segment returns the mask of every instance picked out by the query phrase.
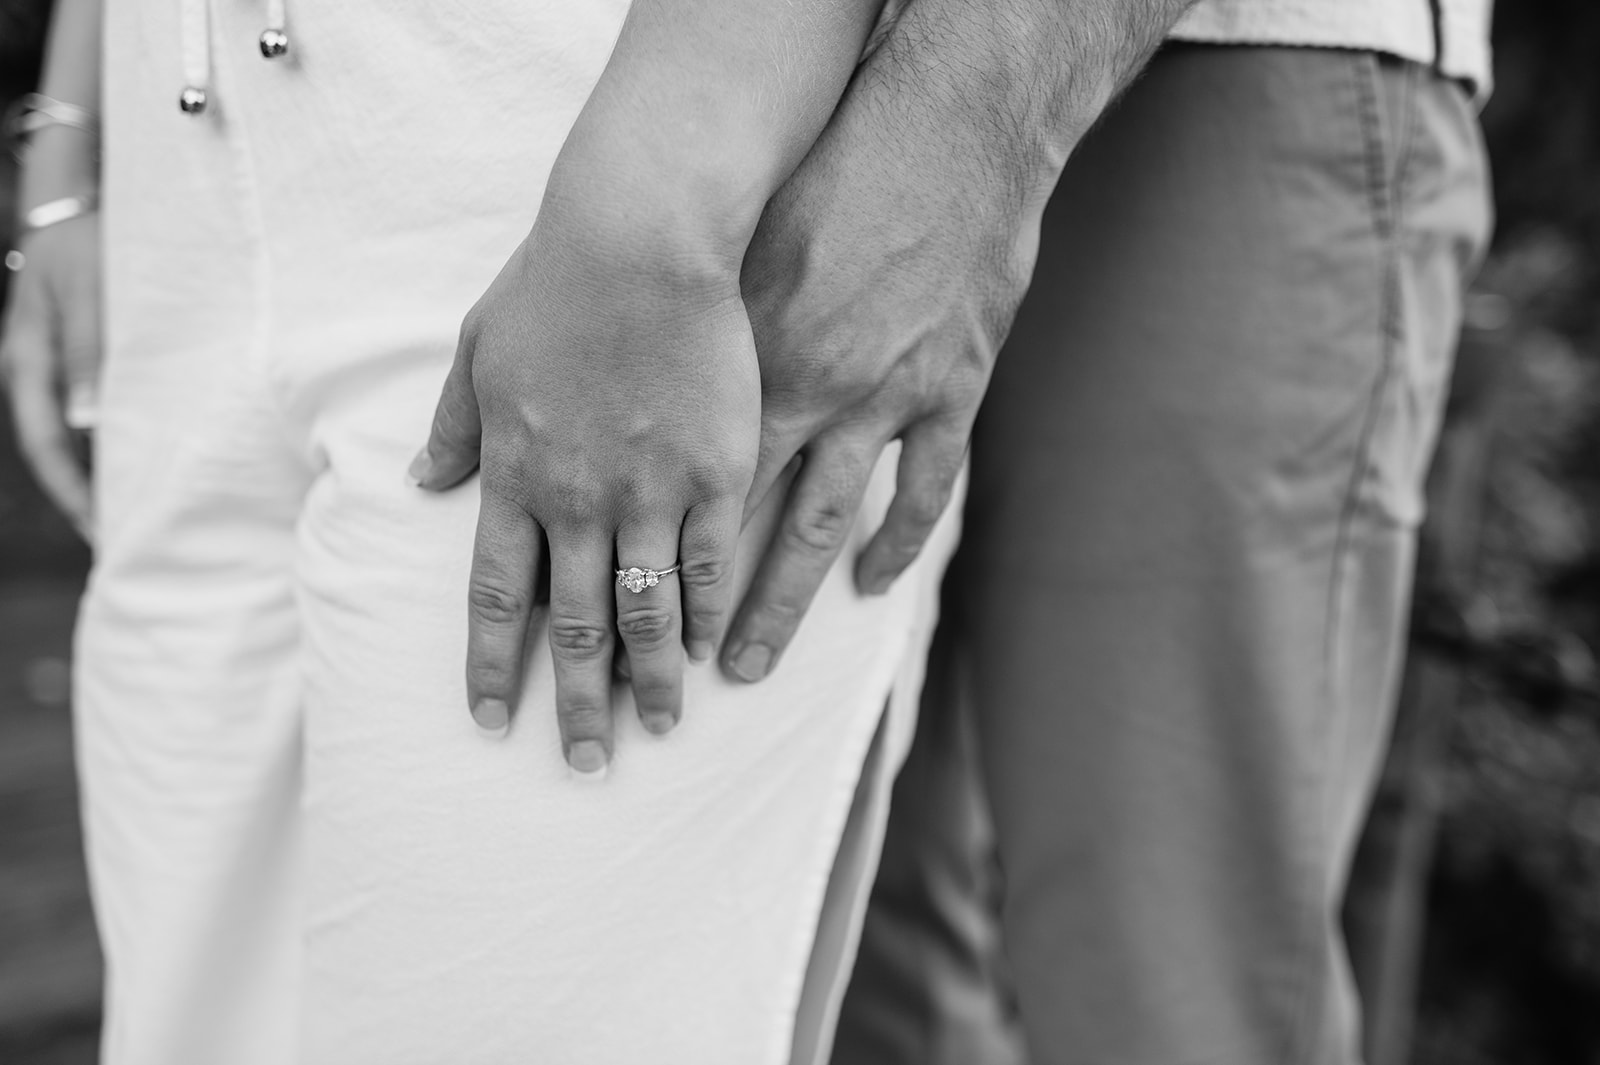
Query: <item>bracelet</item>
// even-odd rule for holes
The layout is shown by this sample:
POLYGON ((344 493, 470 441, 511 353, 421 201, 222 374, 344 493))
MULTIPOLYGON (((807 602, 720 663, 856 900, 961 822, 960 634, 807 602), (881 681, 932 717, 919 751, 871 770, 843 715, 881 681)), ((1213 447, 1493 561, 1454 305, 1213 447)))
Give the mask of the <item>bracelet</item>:
POLYGON ((67 126, 97 137, 100 130, 100 122, 94 112, 82 106, 57 100, 39 93, 31 93, 23 96, 7 109, 0 130, 12 146, 12 154, 20 161, 28 137, 49 126, 67 126))
POLYGON ((92 212, 98 205, 98 195, 91 193, 80 195, 64 197, 44 202, 29 209, 21 215, 22 235, 55 225, 92 212))
MULTIPOLYGON (((44 202, 29 209, 22 216, 19 237, 88 214, 98 207, 98 195, 92 194, 65 197, 44 202)), ((3 262, 7 270, 18 273, 25 265, 27 259, 19 249, 14 248, 6 252, 3 262)))

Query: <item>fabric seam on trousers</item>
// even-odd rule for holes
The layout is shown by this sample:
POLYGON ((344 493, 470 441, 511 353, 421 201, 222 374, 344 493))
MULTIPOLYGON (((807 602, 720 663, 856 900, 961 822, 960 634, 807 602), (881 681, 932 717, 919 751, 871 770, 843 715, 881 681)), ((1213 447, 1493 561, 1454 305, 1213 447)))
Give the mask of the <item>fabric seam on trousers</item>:
MULTIPOLYGON (((1382 122, 1382 71, 1373 52, 1353 53, 1350 68, 1355 92, 1370 213, 1380 258, 1379 282, 1378 365, 1359 432, 1338 519, 1324 615, 1322 717, 1330 731, 1324 741, 1331 741, 1331 724, 1338 717, 1337 680, 1341 643, 1342 599, 1354 525, 1360 512, 1373 444, 1401 338, 1399 278, 1401 174, 1410 151, 1410 122, 1405 139, 1394 144, 1395 176, 1391 185, 1387 170, 1382 122)), ((1324 901, 1307 926, 1305 958, 1322 934, 1326 911, 1326 862, 1331 856, 1331 836, 1327 805, 1334 744, 1326 742, 1318 791, 1321 836, 1319 856, 1311 871, 1316 880, 1308 896, 1324 901)), ((1290 1062, 1308 1061, 1305 1055, 1320 1030, 1312 1022, 1323 974, 1304 969, 1296 1029, 1290 1036, 1290 1062)))
MULTIPOLYGON (((878 862, 873 860, 863 896, 862 884, 839 881, 850 858, 850 847, 870 845, 866 840, 850 838, 852 824, 861 813, 857 834, 870 834, 871 809, 875 803, 889 801, 881 786, 884 774, 893 775, 893 767, 887 766, 890 722, 897 693, 893 687, 886 696, 862 764, 836 848, 834 862, 828 876, 812 936, 812 951, 802 976, 800 997, 796 1004, 788 1065, 827 1065, 836 1033, 842 996, 833 994, 836 984, 848 984, 851 964, 845 963, 842 978, 838 967, 824 974, 825 959, 818 958, 819 948, 825 949, 824 931, 829 899, 835 896, 835 889, 854 900, 846 909, 860 909, 862 917, 869 902, 878 862), (813 978, 824 981, 816 1007, 807 1013, 807 992, 814 988, 813 978), (808 1046, 801 1039, 809 1039, 809 1055, 804 1053, 808 1046), (809 1030, 803 1033, 801 1024, 809 1025, 809 1030)), ((840 933, 846 954, 852 934, 859 941, 860 929, 849 919, 840 933)), ((881 859, 881 838, 877 847, 881 859)))
MULTIPOLYGON (((799 1065, 792 1061, 795 1048, 795 1025, 800 1020, 798 1012, 821 923, 823 907, 845 829, 871 746, 894 692, 893 684, 910 644, 909 631, 893 655, 885 656, 878 667, 891 675, 884 681, 888 693, 877 715, 862 715, 865 733, 850 744, 855 754, 844 760, 830 796, 832 800, 844 799, 831 816, 827 832, 818 835, 817 848, 827 855, 811 865, 813 872, 807 892, 807 908, 811 915, 810 920, 797 922, 791 943, 791 959, 798 963, 787 966, 788 977, 782 996, 788 1018, 774 1030, 770 1060, 775 1065, 799 1065)), ((864 690, 877 690, 878 684, 864 686, 864 690)))

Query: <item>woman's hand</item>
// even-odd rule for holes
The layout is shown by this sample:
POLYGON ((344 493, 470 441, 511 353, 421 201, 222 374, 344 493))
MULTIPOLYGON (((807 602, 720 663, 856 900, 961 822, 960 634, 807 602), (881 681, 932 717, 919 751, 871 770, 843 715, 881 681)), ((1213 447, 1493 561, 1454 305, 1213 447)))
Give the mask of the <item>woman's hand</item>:
POLYGON ((444 489, 467 476, 481 449, 482 501, 471 576, 467 682, 473 716, 491 733, 505 728, 521 689, 524 652, 543 564, 549 571, 548 633, 554 661, 558 719, 568 762, 581 773, 605 770, 612 752, 611 683, 616 633, 622 636, 641 721, 653 732, 667 732, 680 717, 684 644, 697 659, 709 659, 725 628, 742 506, 754 471, 759 436, 760 386, 750 326, 738 291, 738 255, 700 254, 692 242, 621 226, 629 239, 607 239, 601 211, 549 194, 532 232, 467 316, 430 440, 412 471, 423 488, 444 489), (637 594, 618 585, 617 567, 665 568, 683 567, 637 594))
POLYGON ((20 450, 44 490, 86 540, 90 538, 91 502, 86 434, 95 399, 101 354, 99 215, 92 212, 26 235, 18 249, 25 258, 25 267, 11 275, 11 291, 0 346, 0 374, 5 379, 20 450))
POLYGON ((544 548, 550 573, 549 627, 562 735, 568 761, 582 773, 603 771, 611 752, 610 682, 615 632, 622 638, 641 719, 654 732, 669 730, 681 711, 683 641, 696 658, 710 658, 726 624, 734 549, 759 444, 760 384, 750 326, 739 292, 740 264, 766 201, 805 155, 840 99, 883 0, 801 0, 775 5, 730 5, 713 0, 634 0, 607 64, 557 158, 533 232, 469 316, 427 449, 413 471, 424 488, 448 488, 481 462, 483 496, 471 584, 468 687, 475 719, 487 730, 503 729, 520 688, 523 648, 544 548), (616 567, 665 569, 683 568, 635 594, 615 582, 616 567))

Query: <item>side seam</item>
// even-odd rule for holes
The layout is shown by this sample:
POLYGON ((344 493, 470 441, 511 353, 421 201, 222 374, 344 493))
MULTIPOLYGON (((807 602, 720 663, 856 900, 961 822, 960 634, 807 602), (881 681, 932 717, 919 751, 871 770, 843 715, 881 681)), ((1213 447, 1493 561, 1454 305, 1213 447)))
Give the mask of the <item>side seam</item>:
POLYGON ((1306 873, 1313 878, 1306 896, 1323 902, 1308 922, 1300 956, 1308 963, 1300 967, 1298 1022, 1290 1036, 1286 1061, 1309 1064, 1323 1025, 1317 1020, 1318 996, 1326 975, 1314 965, 1316 942, 1328 932, 1324 922, 1334 900, 1327 898, 1327 861, 1332 859, 1335 803, 1333 773, 1335 757, 1342 750, 1340 722, 1341 673, 1346 651, 1342 637, 1345 590, 1373 447, 1405 330, 1400 285, 1401 229, 1403 180, 1412 148, 1414 124, 1403 115, 1386 137, 1381 66, 1374 52, 1351 53, 1350 69, 1361 139, 1360 147, 1367 201, 1378 257, 1377 365, 1358 432, 1339 511, 1324 606, 1324 641, 1320 682, 1322 722, 1327 731, 1317 790, 1319 806, 1317 861, 1306 873))

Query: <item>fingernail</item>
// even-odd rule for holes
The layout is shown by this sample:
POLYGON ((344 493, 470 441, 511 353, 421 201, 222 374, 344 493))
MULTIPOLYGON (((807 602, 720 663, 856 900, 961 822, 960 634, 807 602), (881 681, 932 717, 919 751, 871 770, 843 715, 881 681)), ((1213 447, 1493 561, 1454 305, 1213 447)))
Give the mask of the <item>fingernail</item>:
POLYGON ((509 723, 509 710, 506 703, 497 699, 483 699, 476 703, 471 710, 474 721, 485 735, 490 738, 499 738, 507 732, 509 723))
POLYGON ((431 461, 428 450, 425 446, 412 460, 407 471, 407 483, 414 487, 419 487, 422 481, 430 471, 431 461))
POLYGON ((741 647, 732 660, 731 666, 734 673, 745 681, 752 682, 761 680, 767 674, 772 658, 772 650, 765 645, 753 643, 741 647))
POLYGON ((886 593, 892 585, 894 579, 890 576, 876 576, 864 584, 864 594, 871 596, 880 596, 886 593))
POLYGON ((677 724, 676 718, 669 712, 656 712, 643 715, 642 722, 645 728, 654 735, 664 735, 672 730, 677 724))
POLYGON ((690 642, 687 649, 688 655, 692 662, 701 663, 705 662, 713 657, 715 648, 712 642, 708 640, 696 640, 690 642))
POLYGON ((581 778, 591 780, 599 780, 604 778, 608 769, 608 758, 604 747, 599 741, 587 740, 574 743, 568 753, 568 762, 575 774, 581 778))

